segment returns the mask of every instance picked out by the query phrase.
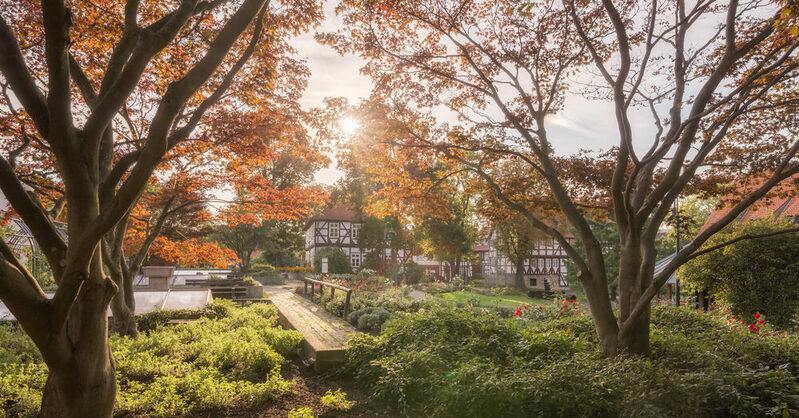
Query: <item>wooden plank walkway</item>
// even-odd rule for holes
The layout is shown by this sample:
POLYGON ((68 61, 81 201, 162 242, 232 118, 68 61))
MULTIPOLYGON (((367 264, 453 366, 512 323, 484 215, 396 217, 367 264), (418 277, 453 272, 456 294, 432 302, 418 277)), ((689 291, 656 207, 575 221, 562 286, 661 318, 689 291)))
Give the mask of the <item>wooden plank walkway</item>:
POLYGON ((305 356, 314 361, 314 368, 319 371, 342 364, 345 359, 348 339, 358 332, 353 326, 342 319, 331 314, 309 300, 293 292, 293 286, 264 286, 265 295, 277 308, 284 326, 299 331, 304 337, 304 348, 305 356))

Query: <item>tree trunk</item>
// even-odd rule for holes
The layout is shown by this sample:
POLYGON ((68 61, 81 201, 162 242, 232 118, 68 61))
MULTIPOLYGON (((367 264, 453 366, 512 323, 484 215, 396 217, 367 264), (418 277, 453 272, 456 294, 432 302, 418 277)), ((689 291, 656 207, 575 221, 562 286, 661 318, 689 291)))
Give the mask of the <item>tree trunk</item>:
POLYGON ((243 254, 242 254, 240 266, 241 272, 243 274, 247 274, 249 271, 251 267, 251 257, 252 251, 248 251, 243 254))
POLYGON ((117 389, 115 370, 115 365, 108 340, 108 305, 116 290, 115 286, 106 279, 100 277, 91 279, 85 283, 62 331, 55 333, 52 337, 53 345, 43 352, 49 372, 42 398, 42 417, 112 417, 117 389))
POLYGON ((135 301, 133 285, 133 281, 140 268, 134 259, 132 262, 134 265, 132 269, 125 265, 124 257, 119 257, 119 259, 113 261, 113 265, 108 265, 111 278, 116 285, 118 290, 111 301, 110 306, 113 316, 112 327, 112 331, 123 336, 137 337, 138 333, 135 318, 135 301))
MULTIPOLYGON (((645 281, 641 269, 644 261, 638 239, 627 239, 620 251, 619 268, 619 309, 618 320, 620 324, 629 320, 631 311, 641 298, 643 290, 647 287, 651 278, 645 281)), ((645 355, 649 355, 649 305, 645 311, 630 324, 625 332, 619 335, 619 349, 631 353, 645 355)))
POLYGON ((128 291, 123 284, 118 294, 113 298, 110 306, 113 316, 113 331, 123 336, 137 337, 138 332, 135 320, 135 303, 132 296, 128 298, 128 291), (129 300, 132 302, 129 305, 129 300))
POLYGON ((597 240, 584 241, 588 266, 590 271, 579 271, 577 276, 583 286, 603 353, 607 357, 615 357, 619 351, 619 325, 613 311, 608 291, 607 278, 601 246, 597 240))
POLYGON ((617 354, 619 347, 619 343, 618 339, 619 329, 607 293, 607 289, 602 290, 599 286, 603 285, 602 283, 598 284, 594 281, 589 282, 583 282, 583 285, 597 334, 603 353, 607 357, 613 357, 617 354))
POLYGON ((516 262, 516 270, 514 280, 514 287, 518 290, 525 290, 526 288, 524 281, 524 259, 520 258, 516 262))

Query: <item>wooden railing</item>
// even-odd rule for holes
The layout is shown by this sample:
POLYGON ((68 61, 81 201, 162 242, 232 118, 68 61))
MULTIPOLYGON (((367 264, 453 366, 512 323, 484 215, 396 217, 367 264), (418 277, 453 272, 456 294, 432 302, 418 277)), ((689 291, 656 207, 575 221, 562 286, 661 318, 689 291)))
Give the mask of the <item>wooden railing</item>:
POLYGON ((304 283, 303 296, 308 297, 308 291, 309 283, 311 286, 310 299, 313 301, 316 285, 320 286, 319 292, 321 297, 324 293, 324 287, 329 287, 331 296, 333 298, 336 289, 346 292, 346 296, 343 317, 346 321, 350 308, 351 297, 353 290, 344 286, 308 278, 302 278, 304 283))

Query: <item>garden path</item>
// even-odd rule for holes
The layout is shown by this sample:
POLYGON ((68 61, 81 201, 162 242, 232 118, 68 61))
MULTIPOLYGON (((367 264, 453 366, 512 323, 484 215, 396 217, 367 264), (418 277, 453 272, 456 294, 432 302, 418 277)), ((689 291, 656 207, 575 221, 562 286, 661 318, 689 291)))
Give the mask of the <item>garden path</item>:
POLYGON ((284 326, 299 331, 304 337, 304 351, 307 358, 313 360, 315 369, 322 370, 343 363, 349 338, 357 334, 357 330, 350 324, 326 311, 311 301, 293 292, 294 286, 288 285, 281 286, 264 286, 265 295, 277 308, 284 326))

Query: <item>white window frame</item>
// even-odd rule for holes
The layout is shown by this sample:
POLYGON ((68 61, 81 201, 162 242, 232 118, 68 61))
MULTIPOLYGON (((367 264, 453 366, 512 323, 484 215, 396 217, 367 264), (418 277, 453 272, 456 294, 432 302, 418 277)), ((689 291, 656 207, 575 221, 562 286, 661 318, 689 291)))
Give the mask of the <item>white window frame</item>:
POLYGON ((352 239, 354 240, 358 238, 361 227, 361 225, 359 224, 352 224, 352 239))
POLYGON ((352 267, 355 268, 359 268, 361 265, 362 259, 361 261, 361 256, 360 252, 352 252, 350 255, 350 262, 352 267))
POLYGON ((339 237, 340 229, 340 224, 337 222, 333 222, 328 224, 328 236, 331 238, 337 238, 339 237))

